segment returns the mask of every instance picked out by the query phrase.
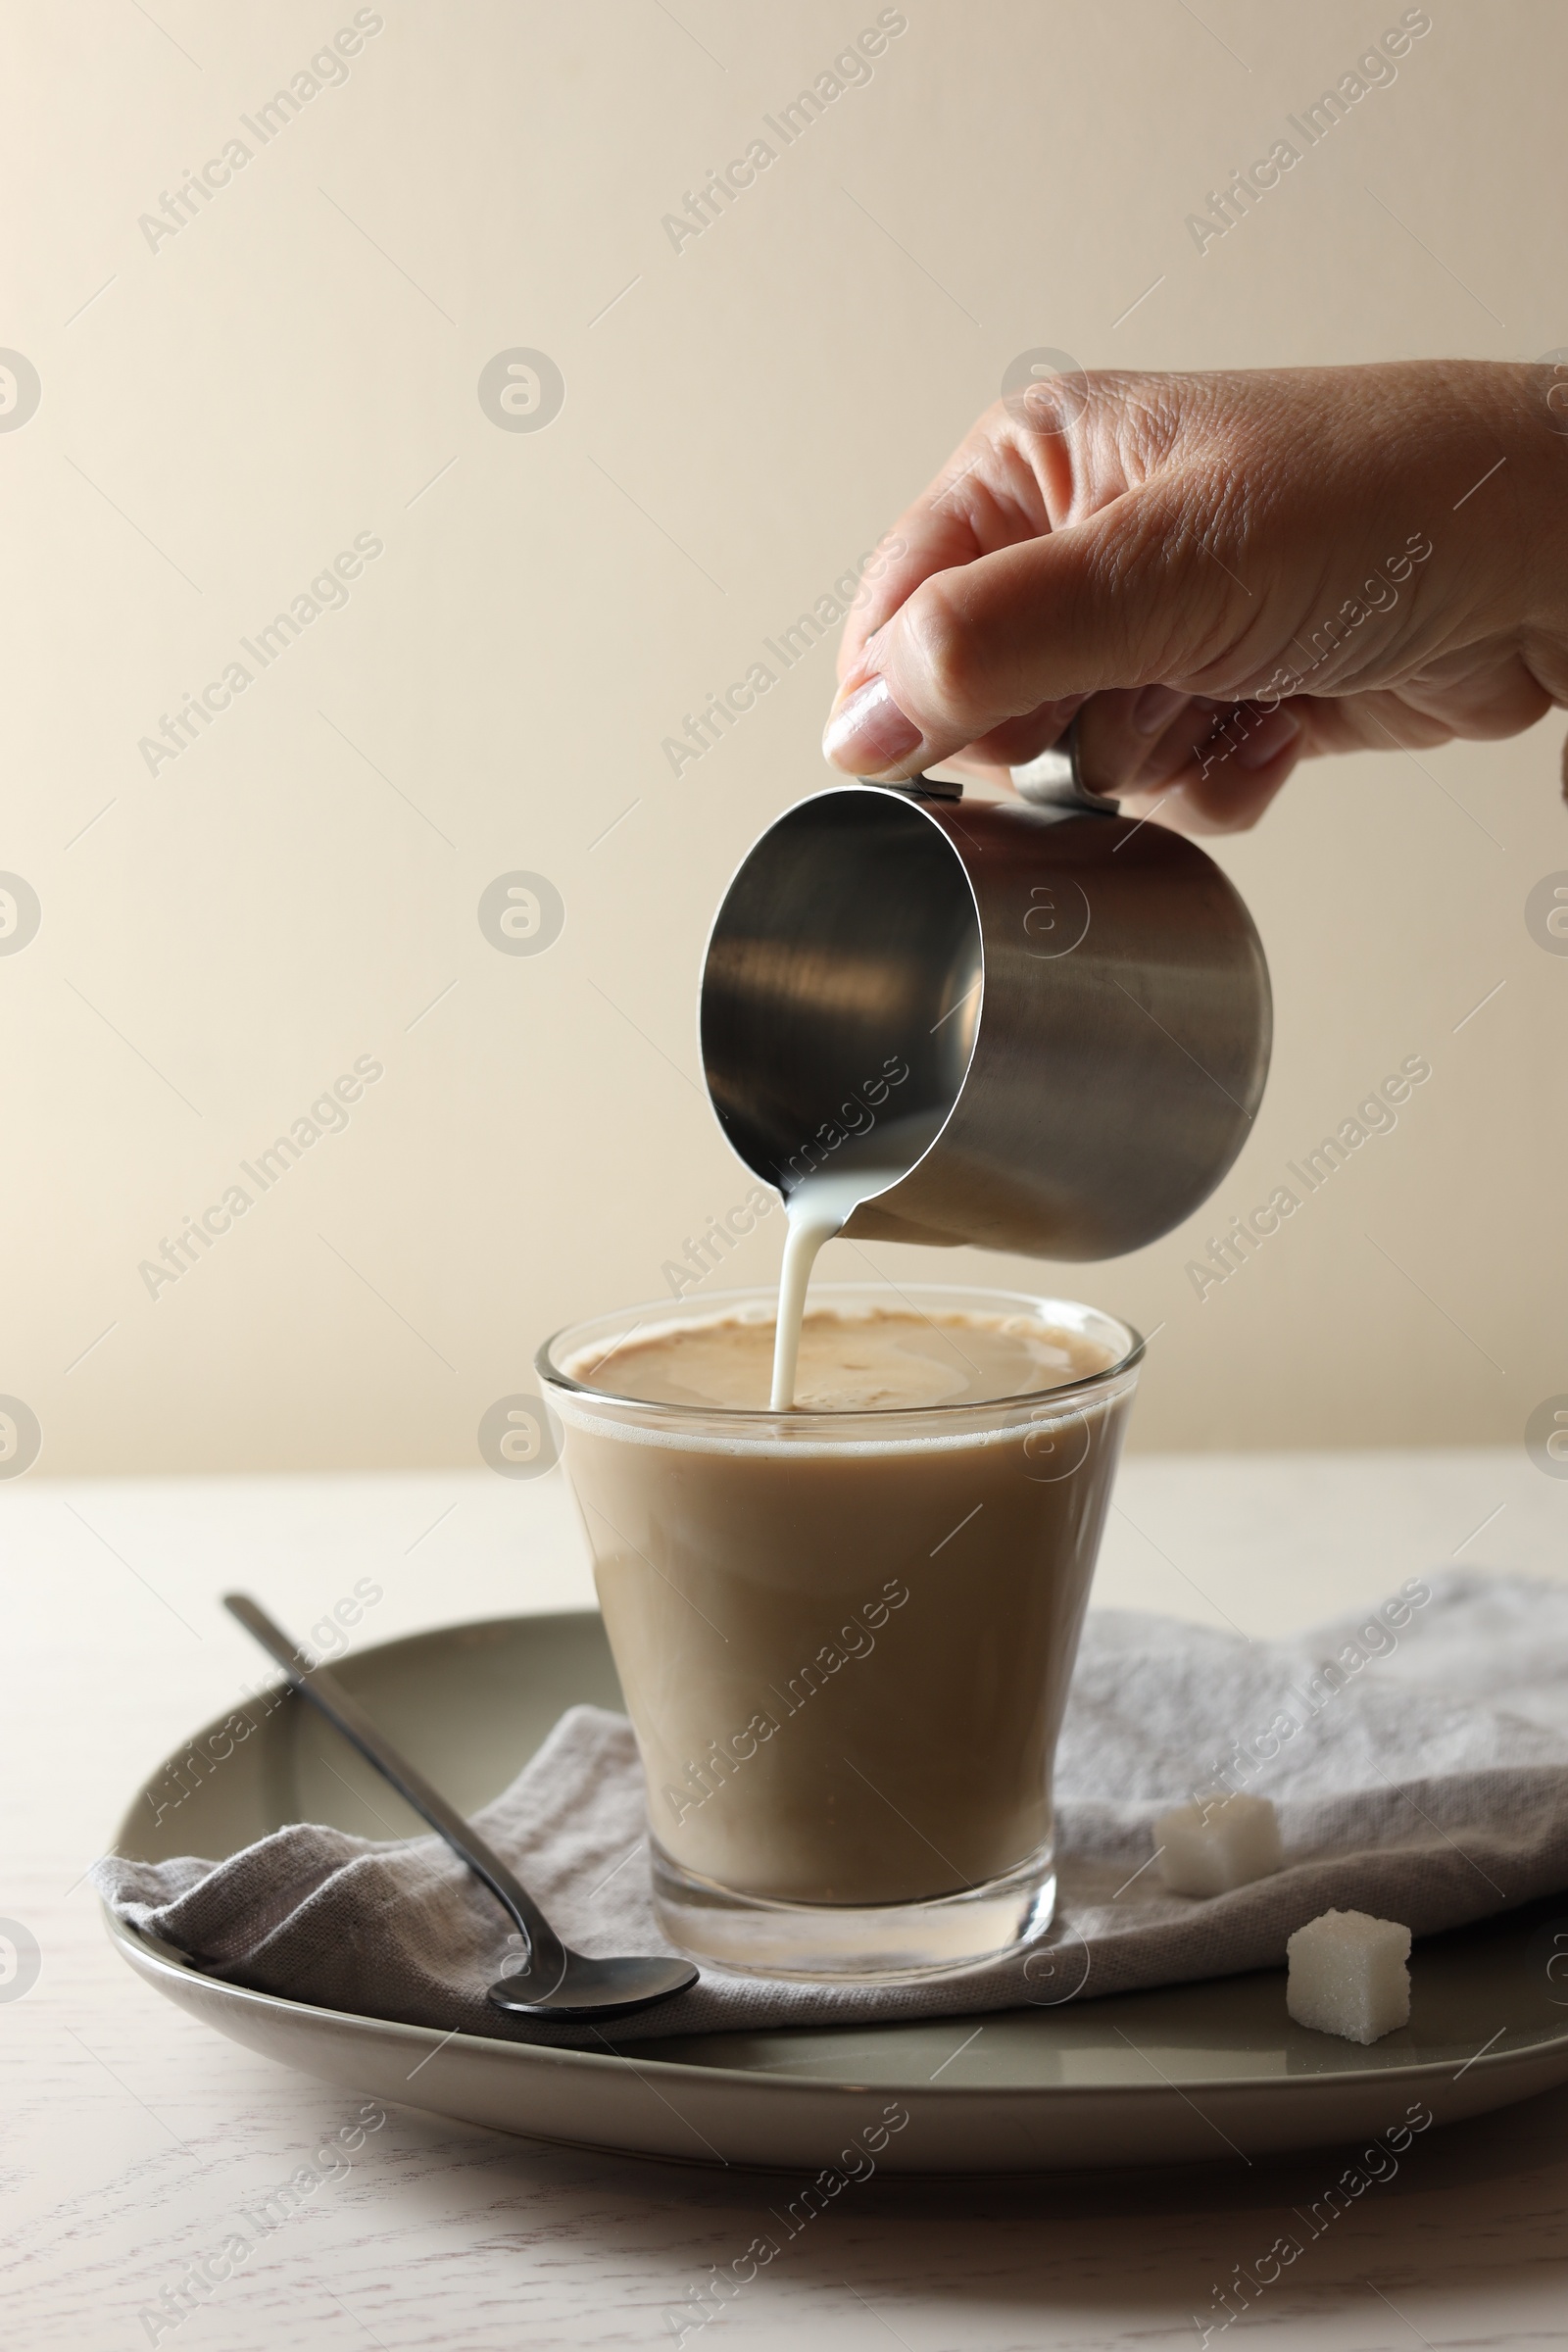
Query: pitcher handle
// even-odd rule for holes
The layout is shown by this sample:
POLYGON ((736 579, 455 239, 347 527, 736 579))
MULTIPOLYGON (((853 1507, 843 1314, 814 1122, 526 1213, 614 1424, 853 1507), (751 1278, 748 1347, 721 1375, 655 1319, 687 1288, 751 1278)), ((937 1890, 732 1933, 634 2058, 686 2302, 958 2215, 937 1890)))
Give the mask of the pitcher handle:
POLYGON ((1119 811, 1119 801, 1095 792, 1086 783, 1082 774, 1076 718, 1054 745, 1027 761, 1008 770, 1019 797, 1033 806, 1115 816, 1119 811))

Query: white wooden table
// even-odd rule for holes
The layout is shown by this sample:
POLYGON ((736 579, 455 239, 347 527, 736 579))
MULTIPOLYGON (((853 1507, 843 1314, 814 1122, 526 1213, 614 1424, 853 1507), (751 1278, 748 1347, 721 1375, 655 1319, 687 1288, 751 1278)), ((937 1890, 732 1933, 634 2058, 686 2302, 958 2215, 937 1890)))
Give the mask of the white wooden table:
MULTIPOLYGON (((533 1485, 478 1475, 50 1483, 29 1479, 0 1490, 8 1821, 0 1910, 37 1937, 42 1973, 24 1996, 0 2000, 7 2087, 0 2168, 8 2210, 5 2340, 32 2352, 176 2343, 180 2352, 594 2346, 674 2344, 668 2313, 759 2234, 783 2182, 551 2151, 401 2109, 177 2327, 144 2318, 353 2116, 359 2102, 212 2035, 140 1985, 110 1951, 84 1872, 148 1768, 266 1669, 215 1604, 221 1589, 243 1583, 304 1632, 366 1576, 383 1589, 352 1639, 371 1642, 435 1622, 589 1604, 592 1584, 558 1473, 533 1485)), ((1000 2352, 1014 2346, 1193 2346, 1234 2266, 1250 2266, 1331 2175, 1324 2156, 1155 2178, 962 2185, 871 2181, 826 2213, 687 2345, 709 2352, 817 2341, 846 2351, 1000 2352)), ((1522 1453, 1145 1458, 1126 1465, 1098 1597, 1272 1633, 1388 1593, 1406 1575, 1449 1561, 1568 1576, 1568 1485, 1543 1477, 1522 1453)), ((1396 2179, 1366 2196, 1243 2325, 1289 2348, 1557 2344, 1568 2329, 1568 2090, 1417 2143, 1396 2179)))

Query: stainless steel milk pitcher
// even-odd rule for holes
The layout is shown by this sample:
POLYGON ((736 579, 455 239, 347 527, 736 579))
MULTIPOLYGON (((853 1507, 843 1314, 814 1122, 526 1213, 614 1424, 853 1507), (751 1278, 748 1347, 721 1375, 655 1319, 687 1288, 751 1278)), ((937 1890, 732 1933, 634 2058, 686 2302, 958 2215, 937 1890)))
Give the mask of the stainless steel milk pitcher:
POLYGON ((903 787, 847 783, 812 795, 772 823, 740 864, 712 924, 701 987, 701 1047, 710 1098, 730 1144, 751 1170, 785 1194, 841 1151, 888 1160, 890 1183, 853 1212, 847 1236, 988 1248, 1065 1260, 1108 1258, 1157 1239, 1199 1207, 1236 1160, 1262 1094, 1270 1054, 1271 1004, 1265 957, 1250 916, 1226 875, 1191 841, 1152 822, 1133 823, 1078 783, 1075 766, 1046 759, 1014 776, 1035 805, 962 799, 961 786, 916 778, 903 787))

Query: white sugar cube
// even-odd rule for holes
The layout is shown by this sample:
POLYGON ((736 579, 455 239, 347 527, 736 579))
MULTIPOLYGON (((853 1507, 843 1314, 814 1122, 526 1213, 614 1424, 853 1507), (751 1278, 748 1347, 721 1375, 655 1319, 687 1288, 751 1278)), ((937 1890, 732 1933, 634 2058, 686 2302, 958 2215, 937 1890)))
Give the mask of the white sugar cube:
POLYGON ((1275 1809, 1270 1799, 1241 1794, 1217 1795, 1174 1808, 1155 1821, 1154 1834, 1164 1885, 1173 1893, 1207 1897, 1228 1891, 1278 1871, 1284 1855, 1275 1809))
POLYGON ((1367 2045, 1408 2022, 1410 2010, 1409 1957, 1412 1934, 1407 1927, 1359 1912, 1331 1909, 1295 1933, 1288 1940, 1287 2013, 1298 2024, 1367 2045))

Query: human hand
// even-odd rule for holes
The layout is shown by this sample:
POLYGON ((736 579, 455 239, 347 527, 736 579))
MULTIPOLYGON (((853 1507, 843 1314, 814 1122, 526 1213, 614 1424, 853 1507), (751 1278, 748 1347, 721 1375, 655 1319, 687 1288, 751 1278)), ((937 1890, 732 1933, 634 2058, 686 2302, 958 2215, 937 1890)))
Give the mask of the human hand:
POLYGON ((824 753, 853 774, 893 781, 940 764, 994 782, 1054 742, 1075 715, 1085 780, 1137 813, 1200 833, 1252 825, 1302 756, 1510 736, 1568 700, 1568 456, 1548 367, 1457 362, 1187 375, 1105 373, 1059 377, 990 409, 896 528, 907 551, 888 565, 847 621, 824 753))

